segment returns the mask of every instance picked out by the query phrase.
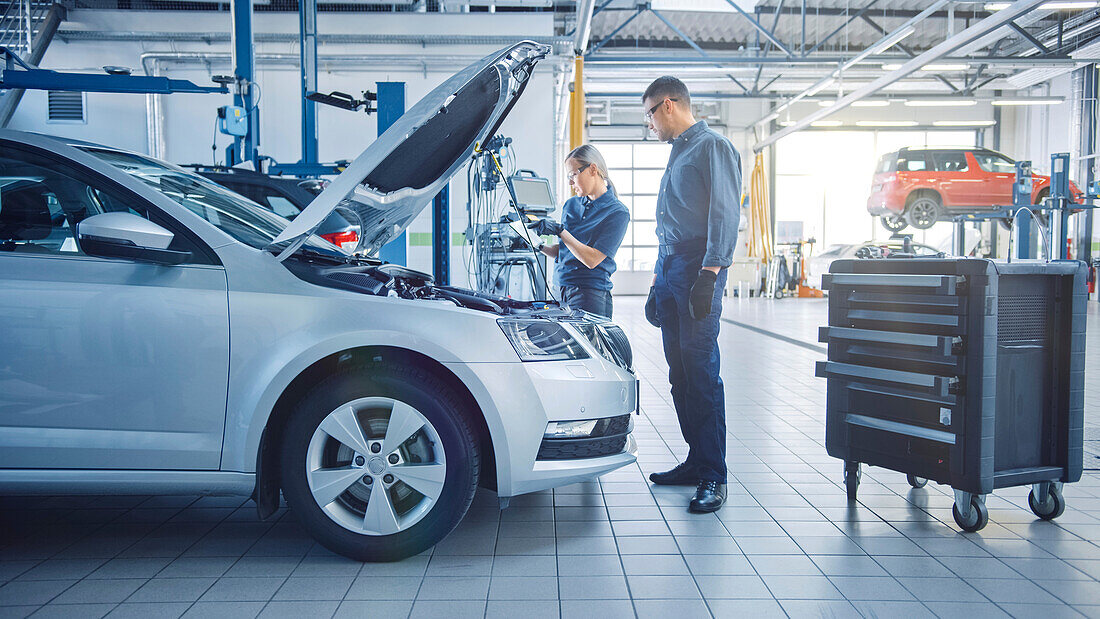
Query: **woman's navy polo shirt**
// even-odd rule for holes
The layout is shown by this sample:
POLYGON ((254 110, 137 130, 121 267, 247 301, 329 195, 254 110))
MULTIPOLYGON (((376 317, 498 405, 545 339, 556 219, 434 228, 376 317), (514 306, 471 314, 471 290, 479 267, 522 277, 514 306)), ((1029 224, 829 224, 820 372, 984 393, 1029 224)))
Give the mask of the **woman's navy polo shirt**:
POLYGON ((613 189, 609 189, 595 201, 584 197, 573 197, 566 201, 562 208, 562 224, 578 241, 603 253, 606 257, 598 266, 590 269, 574 255, 563 242, 559 244, 559 251, 556 261, 555 277, 558 286, 572 286, 602 290, 610 290, 612 286, 610 278, 616 267, 614 257, 625 235, 630 218, 628 209, 616 196, 613 189))

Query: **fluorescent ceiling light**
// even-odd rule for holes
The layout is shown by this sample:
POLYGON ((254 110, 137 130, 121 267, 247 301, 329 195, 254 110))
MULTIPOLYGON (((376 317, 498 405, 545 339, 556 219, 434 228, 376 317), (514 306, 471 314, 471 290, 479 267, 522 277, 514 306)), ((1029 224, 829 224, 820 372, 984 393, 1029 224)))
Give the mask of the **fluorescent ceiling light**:
POLYGON ((893 71, 899 69, 903 66, 901 63, 886 63, 882 65, 882 69, 886 71, 893 71))
POLYGON ((942 127, 987 127, 995 125, 997 121, 991 120, 940 120, 933 122, 933 126, 942 127))
MULTIPOLYGON (((1058 1, 1048 2, 1040 6, 1041 9, 1050 10, 1077 10, 1093 8, 1100 6, 1100 1, 1090 0, 1066 0, 1058 1)), ((1008 2, 994 2, 984 4, 985 11, 997 11, 1005 9, 1012 4, 1008 2)))
MULTIPOLYGON (((811 123, 811 126, 816 127, 836 127, 843 126, 844 122, 833 120, 823 120, 811 123)), ((785 127, 794 125, 798 121, 790 120, 780 121, 778 125, 785 127)))
POLYGON ((906 101, 905 105, 909 107, 954 107, 973 106, 977 105, 977 101, 973 99, 960 99, 915 99, 906 101))
POLYGON ((1064 97, 1031 97, 1029 98, 1005 98, 992 100, 992 104, 996 106, 1015 106, 1038 105, 1053 105, 1063 103, 1064 97))
POLYGON ((866 121, 857 121, 855 125, 862 127, 909 127, 916 126, 920 124, 916 121, 866 121))
POLYGON ((969 68, 969 64, 941 64, 931 63, 921 67, 920 71, 935 71, 939 72, 960 71, 964 71, 969 68))
MULTIPOLYGON (((851 107, 886 107, 890 105, 890 101, 886 100, 862 100, 851 103, 851 107)), ((834 106, 836 101, 829 100, 824 101, 818 101, 818 106, 826 108, 834 106)))

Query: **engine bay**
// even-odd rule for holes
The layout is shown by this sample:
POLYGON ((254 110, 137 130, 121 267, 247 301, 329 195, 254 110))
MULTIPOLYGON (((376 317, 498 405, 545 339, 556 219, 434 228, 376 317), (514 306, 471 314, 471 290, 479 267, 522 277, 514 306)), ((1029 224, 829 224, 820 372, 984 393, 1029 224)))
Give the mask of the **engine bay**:
POLYGON ((559 319, 571 317, 575 312, 564 309, 555 301, 523 301, 452 286, 435 285, 432 275, 395 264, 383 264, 373 260, 360 260, 344 265, 329 265, 317 260, 289 260, 284 263, 289 270, 299 278, 316 285, 385 297, 396 297, 404 299, 447 301, 464 308, 484 311, 500 315, 518 315, 534 317, 559 319))

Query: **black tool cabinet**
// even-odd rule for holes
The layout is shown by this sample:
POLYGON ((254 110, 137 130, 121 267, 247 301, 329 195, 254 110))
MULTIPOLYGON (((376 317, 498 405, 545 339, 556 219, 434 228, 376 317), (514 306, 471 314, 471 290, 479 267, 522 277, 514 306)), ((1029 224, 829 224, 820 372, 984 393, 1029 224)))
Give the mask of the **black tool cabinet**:
POLYGON ((823 277, 823 287, 829 291, 829 323, 818 334, 828 345, 828 361, 817 363, 816 375, 827 379, 826 449, 831 456, 845 460, 845 483, 850 501, 856 498, 861 463, 906 473, 911 486, 921 487, 929 480, 952 486, 955 495, 954 518, 964 531, 979 531, 989 520, 983 497, 997 488, 1032 485, 1029 504, 1038 517, 1050 520, 1065 511, 1061 484, 1078 481, 1082 475, 1086 278, 1086 265, 1075 261, 1001 263, 980 259, 837 260, 823 277))

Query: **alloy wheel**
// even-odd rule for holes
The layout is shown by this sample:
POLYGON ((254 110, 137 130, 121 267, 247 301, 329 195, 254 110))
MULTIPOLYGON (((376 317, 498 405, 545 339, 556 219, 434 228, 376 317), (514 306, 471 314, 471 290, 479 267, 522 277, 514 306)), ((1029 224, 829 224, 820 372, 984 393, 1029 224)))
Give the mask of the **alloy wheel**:
POLYGON ((308 445, 306 457, 306 479, 315 502, 332 520, 355 533, 378 536, 392 535, 412 527, 431 511, 443 489, 447 470, 445 452, 437 430, 418 410, 403 402, 387 397, 366 397, 349 402, 330 412, 317 427, 308 445))

